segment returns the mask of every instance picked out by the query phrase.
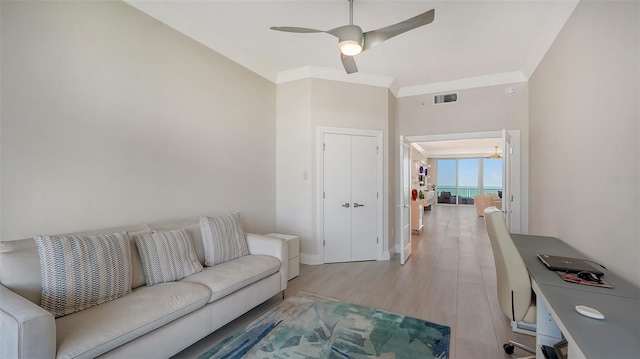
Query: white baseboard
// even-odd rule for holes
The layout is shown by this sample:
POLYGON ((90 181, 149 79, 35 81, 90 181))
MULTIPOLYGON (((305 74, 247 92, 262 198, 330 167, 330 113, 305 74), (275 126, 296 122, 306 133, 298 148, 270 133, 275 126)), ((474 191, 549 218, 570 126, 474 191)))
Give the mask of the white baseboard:
POLYGON ((302 253, 300 255, 300 262, 301 264, 310 265, 318 265, 323 264, 323 261, 320 255, 314 255, 302 253))

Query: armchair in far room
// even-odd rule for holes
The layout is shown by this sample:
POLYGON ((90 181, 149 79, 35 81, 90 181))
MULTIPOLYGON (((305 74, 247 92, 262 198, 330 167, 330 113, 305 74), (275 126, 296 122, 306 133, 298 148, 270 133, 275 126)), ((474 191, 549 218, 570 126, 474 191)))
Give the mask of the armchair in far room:
POLYGON ((453 204, 457 203, 456 202, 456 196, 452 196, 450 191, 442 191, 438 197, 438 203, 453 204))
MULTIPOLYGON (((490 241, 495 263, 497 282, 497 291, 500 307, 503 312, 512 322, 512 327, 525 334, 536 335, 532 332, 536 322, 536 298, 531 286, 531 280, 525 264, 508 231, 502 212, 493 205, 484 210, 486 228, 490 241), (529 330, 523 330, 517 326, 521 323, 527 324, 529 330)), ((507 354, 512 354, 515 346, 535 355, 536 351, 512 340, 502 346, 507 354)))
POLYGON ((484 216, 484 212, 487 207, 496 206, 492 197, 488 195, 478 195, 474 197, 474 202, 476 209, 477 215, 481 217, 484 216))
POLYGON ((443 191, 442 191, 438 197, 438 203, 449 203, 449 201, 451 197, 451 192, 443 191))
POLYGON ((492 197, 494 204, 498 209, 502 209, 502 204, 501 191, 499 191, 499 194, 493 193, 488 194, 488 196, 492 197))

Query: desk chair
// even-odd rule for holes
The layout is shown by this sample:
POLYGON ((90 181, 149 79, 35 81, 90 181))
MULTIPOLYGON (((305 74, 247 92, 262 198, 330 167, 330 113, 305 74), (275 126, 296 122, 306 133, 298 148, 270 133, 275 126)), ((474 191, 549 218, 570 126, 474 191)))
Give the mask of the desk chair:
MULTIPOLYGON (((497 292, 500 306, 505 315, 515 322, 522 322, 532 324, 536 324, 536 314, 535 295, 532 290, 530 278, 524 262, 513 241, 508 231, 501 211, 494 206, 484 209, 484 214, 487 232, 491 243, 495 263, 497 278, 497 292)), ((512 340, 502 346, 507 354, 513 354, 514 346, 531 353, 536 351, 512 340)))

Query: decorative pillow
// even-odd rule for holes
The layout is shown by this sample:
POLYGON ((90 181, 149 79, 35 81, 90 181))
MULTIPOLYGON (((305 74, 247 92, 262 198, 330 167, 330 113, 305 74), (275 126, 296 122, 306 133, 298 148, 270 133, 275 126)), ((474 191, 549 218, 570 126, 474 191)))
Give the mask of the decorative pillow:
POLYGON ((135 236, 136 244, 141 260, 147 287, 155 284, 179 280, 198 272, 202 271, 203 267, 197 259, 191 238, 185 229, 149 234, 144 234, 135 236))
POLYGON ((201 217, 200 222, 200 226, 205 254, 205 266, 211 266, 244 256, 249 254, 248 247, 240 219, 239 212, 214 217, 201 217))
POLYGON ((56 318, 86 309, 121 297, 131 293, 132 274, 131 265, 131 256, 128 235, 126 231, 112 234, 91 236, 76 235, 62 236, 34 236, 37 245, 41 263, 42 293, 41 307, 51 312, 56 318))

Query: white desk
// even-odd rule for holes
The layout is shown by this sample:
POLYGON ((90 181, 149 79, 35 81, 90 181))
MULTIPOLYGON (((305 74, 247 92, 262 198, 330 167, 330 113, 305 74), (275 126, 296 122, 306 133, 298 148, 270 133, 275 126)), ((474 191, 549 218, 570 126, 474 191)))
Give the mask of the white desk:
POLYGON ((553 345, 564 336, 568 343, 568 354, 571 359, 586 358, 640 358, 640 289, 633 286, 614 274, 605 270, 604 279, 614 288, 601 288, 565 282, 554 272, 545 267, 537 257, 538 253, 550 254, 570 257, 585 258, 581 253, 557 238, 527 235, 511 234, 532 278, 532 286, 537 296, 537 334, 536 338, 537 358, 544 358, 539 345, 553 345), (585 317, 575 311, 575 305, 586 305, 599 310, 605 316, 605 320, 597 320, 585 317))

